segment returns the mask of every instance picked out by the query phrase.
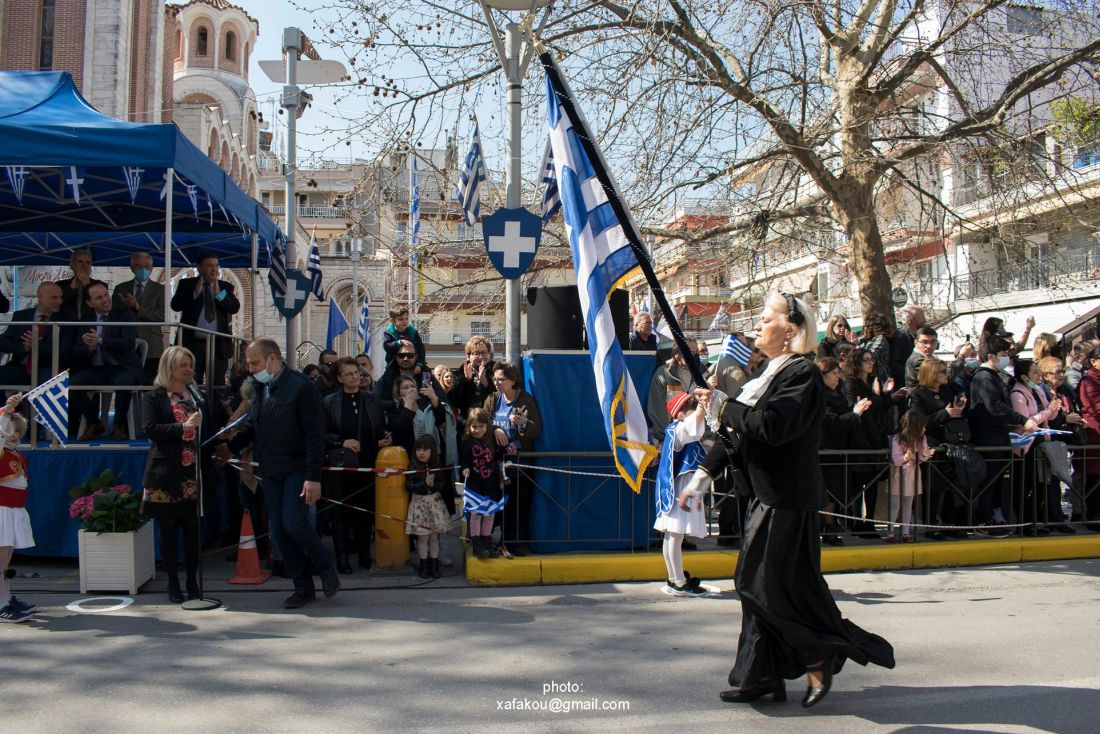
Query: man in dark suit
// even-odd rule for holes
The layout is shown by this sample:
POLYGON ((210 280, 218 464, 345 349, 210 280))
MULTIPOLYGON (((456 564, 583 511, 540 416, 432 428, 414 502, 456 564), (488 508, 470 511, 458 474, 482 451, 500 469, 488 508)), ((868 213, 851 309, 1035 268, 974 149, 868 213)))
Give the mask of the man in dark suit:
MULTIPOLYGON (((107 285, 100 281, 93 281, 85 288, 84 325, 66 328, 68 335, 62 348, 67 348, 71 387, 95 385, 134 386, 140 384, 143 366, 136 351, 136 326, 113 325, 114 322, 134 322, 136 315, 129 309, 112 309, 110 296, 107 285)), ((69 436, 75 435, 83 416, 87 424, 79 440, 91 440, 107 432, 87 391, 76 389, 69 392, 69 436)), ((127 390, 116 392, 114 430, 111 437, 117 440, 126 440, 129 436, 126 421, 132 393, 127 390)))
MULTIPOLYGON (((180 323, 226 334, 231 334, 230 317, 240 311, 240 302, 234 294, 232 284, 218 279, 219 266, 217 256, 205 252, 198 259, 199 277, 181 279, 170 303, 172 310, 180 312, 180 323)), ((205 382, 207 371, 207 334, 183 329, 181 343, 193 352, 196 359, 196 378, 201 382, 205 382)), ((232 352, 231 339, 217 336, 214 340, 213 369, 213 385, 224 385, 228 358, 232 352)))
MULTIPOLYGON (((165 286, 151 280, 153 260, 149 253, 135 253, 131 256, 130 268, 134 275, 133 279, 119 284, 116 288, 113 299, 114 309, 127 308, 136 313, 137 321, 160 324, 165 321, 165 286)), ((144 382, 151 385, 156 376, 159 360, 164 348, 164 339, 162 326, 137 327, 137 336, 146 342, 148 346, 144 367, 144 382)))
MULTIPOLYGON (((30 385, 30 381, 33 342, 37 339, 39 365, 37 385, 52 377, 53 340, 50 328, 13 325, 7 327, 0 336, 0 354, 11 354, 11 360, 0 368, 0 385, 30 385)), ((55 282, 43 282, 37 288, 37 307, 20 310, 14 313, 12 320, 16 322, 55 322, 61 320, 59 314, 62 304, 62 290, 55 282)), ((62 363, 60 370, 66 368, 62 363)))
POLYGON ((83 318, 86 313, 86 289, 92 281, 91 271, 93 266, 91 253, 87 250, 74 250, 70 256, 69 267, 74 272, 74 276, 56 282, 62 289, 63 299, 61 313, 64 321, 74 321, 83 318))

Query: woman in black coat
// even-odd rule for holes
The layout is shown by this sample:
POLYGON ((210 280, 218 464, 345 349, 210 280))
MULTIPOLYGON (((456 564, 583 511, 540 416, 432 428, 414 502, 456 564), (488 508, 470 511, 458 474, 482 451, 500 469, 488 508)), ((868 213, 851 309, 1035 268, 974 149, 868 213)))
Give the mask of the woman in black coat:
POLYGON ((187 385, 194 377, 194 355, 184 347, 171 346, 161 355, 154 390, 143 393, 143 431, 152 443, 144 472, 142 511, 155 519, 159 526, 161 557, 168 579, 168 598, 174 603, 184 602, 178 579, 178 535, 183 531, 187 597, 197 599, 201 593, 196 579, 199 557, 197 500, 199 496, 198 477, 198 429, 202 417, 188 393, 187 385))
MULTIPOLYGON (((382 403, 375 395, 362 388, 360 368, 351 357, 342 357, 333 364, 334 375, 341 389, 323 398, 326 425, 325 440, 329 465, 339 457, 345 466, 373 467, 380 447, 391 445, 391 440, 386 431, 382 403)), ((343 574, 353 573, 350 562, 351 532, 354 527, 358 545, 358 563, 361 568, 370 568, 370 547, 374 524, 375 488, 373 474, 365 473, 330 473, 324 480, 323 494, 333 499, 366 509, 366 512, 335 504, 329 511, 333 517, 331 525, 337 570, 343 574)))
MULTIPOLYGON (((770 360, 764 371, 721 407, 721 421, 739 440, 736 460, 744 469, 754 492, 735 573, 736 587, 742 603, 742 625, 735 664, 728 678, 734 688, 719 695, 726 702, 750 702, 770 693, 774 700, 786 700, 784 680, 807 675, 809 685, 801 704, 807 708, 821 701, 830 689, 832 676, 840 671, 846 659, 893 668, 894 658, 890 643, 843 618, 820 571, 819 511, 821 504, 821 476, 818 458, 821 424, 824 414, 825 385, 814 363, 801 356, 812 344, 814 320, 806 306, 790 294, 770 294, 755 330, 755 344, 770 360)), ((682 494, 681 505, 701 495, 697 485, 705 485, 707 476, 717 476, 708 458, 682 494)))

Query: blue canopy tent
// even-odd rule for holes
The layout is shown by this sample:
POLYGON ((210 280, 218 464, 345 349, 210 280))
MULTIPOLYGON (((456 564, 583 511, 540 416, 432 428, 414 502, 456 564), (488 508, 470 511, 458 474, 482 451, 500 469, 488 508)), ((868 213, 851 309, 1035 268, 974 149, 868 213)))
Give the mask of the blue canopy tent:
POLYGON ((285 238, 272 219, 213 161, 185 137, 176 125, 125 122, 98 113, 80 94, 68 72, 0 72, 0 187, 0 265, 66 265, 73 249, 90 248, 97 266, 127 265, 133 251, 151 252, 157 265, 192 264, 199 252, 212 251, 226 267, 267 267, 271 248, 285 238))

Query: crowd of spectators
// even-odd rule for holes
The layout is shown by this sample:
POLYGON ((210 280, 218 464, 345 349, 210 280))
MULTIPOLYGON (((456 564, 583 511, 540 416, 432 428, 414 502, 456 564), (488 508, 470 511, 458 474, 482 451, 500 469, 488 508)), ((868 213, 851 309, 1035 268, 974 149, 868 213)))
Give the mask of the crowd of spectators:
MULTIPOLYGON (((1100 342, 1077 342, 1065 353, 1058 337, 1041 333, 1029 344, 1032 318, 1017 339, 999 318, 988 318, 979 336, 943 358, 938 335, 919 306, 901 308, 897 325, 887 314, 868 313, 858 334, 844 315, 831 316, 813 354, 827 389, 823 442, 824 508, 850 519, 825 518, 825 542, 840 543, 841 530, 877 539, 876 523, 889 522, 888 540, 912 539, 911 522, 946 527, 925 532, 932 539, 959 535, 951 526, 976 524, 996 537, 1025 522, 1024 533, 1075 532, 1068 522, 1087 520, 1100 532, 1100 451, 1074 448, 1100 445, 1100 342), (1068 432, 1012 446, 1010 436, 1045 428, 1068 432), (931 483, 913 480, 934 475, 945 478, 952 491, 926 492, 931 483), (905 513, 910 497, 923 494, 911 517, 905 513), (1067 497, 1073 514, 1065 517, 1063 496, 1067 497)), ((220 279, 216 255, 200 256, 197 277, 181 279, 171 295, 151 278, 153 261, 147 253, 134 253, 129 266, 134 276, 111 291, 94 276, 91 254, 75 250, 70 261, 73 277, 38 285, 36 306, 13 313, 13 321, 40 325, 10 325, 0 333, 0 383, 9 391, 48 380, 57 368, 70 371, 70 439, 131 438, 132 389, 153 384, 163 347, 165 300, 184 325, 179 341, 195 355, 194 378, 208 389, 210 412, 204 432, 215 431, 246 409, 256 389, 232 343, 230 321, 241 305, 230 282, 220 279), (86 386, 105 386, 101 397, 114 395, 114 423, 110 431, 86 386), (53 322, 71 322, 53 334, 53 322)), ((479 335, 468 340, 462 366, 429 365, 424 344, 406 309, 394 308, 383 336, 384 363, 377 372, 368 354, 342 355, 327 349, 302 369, 324 400, 328 459, 372 465, 379 448, 393 444, 413 456, 417 440, 429 435, 442 466, 459 465, 466 420, 472 410, 485 410, 492 419, 494 441, 511 453, 531 451, 542 427, 537 403, 524 389, 519 366, 495 360, 491 341, 479 335)), ((669 421, 668 398, 695 388, 688 362, 676 349, 668 360, 660 359, 645 394, 651 440, 658 445, 669 421)), ((705 341, 688 342, 709 387, 731 397, 765 362, 757 349, 744 366, 726 353, 710 359, 705 341)), ((361 566, 369 565, 370 514, 333 512, 321 523, 336 539, 337 565, 346 574, 355 555, 361 566)), ((526 552, 532 497, 520 474, 512 469, 503 478, 513 489, 511 506, 496 519, 514 552, 526 552)), ((737 535, 736 520, 744 506, 731 485, 720 489, 719 543, 737 535)), ((324 491, 333 498, 359 497, 370 508, 374 490, 365 479, 326 480, 324 491)), ((650 314, 636 314, 627 349, 661 352, 650 314)), ((447 475, 436 488, 450 512, 456 512, 454 475, 447 475)), ((219 486, 246 486, 248 477, 224 471, 219 486)), ((255 494, 226 503, 223 487, 223 505, 249 506, 255 494)), ((235 533, 231 509, 220 529, 235 533)), ((751 336, 733 333, 751 348, 751 336)), ((204 460, 204 471, 218 471, 204 460)))

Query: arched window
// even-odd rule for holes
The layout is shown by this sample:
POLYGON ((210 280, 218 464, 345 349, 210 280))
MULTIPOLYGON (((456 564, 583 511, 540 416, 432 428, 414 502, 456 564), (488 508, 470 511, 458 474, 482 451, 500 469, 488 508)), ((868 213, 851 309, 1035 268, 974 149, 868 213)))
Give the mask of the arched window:
POLYGON ((228 31, 225 38, 225 59, 232 61, 236 59, 236 34, 232 31, 228 31))
POLYGON ((207 56, 209 52, 208 52, 209 30, 205 27, 200 27, 197 34, 197 42, 196 55, 201 56, 207 56))
POLYGON ((176 39, 176 59, 181 59, 183 55, 183 45, 184 47, 182 30, 177 28, 175 37, 176 39))

